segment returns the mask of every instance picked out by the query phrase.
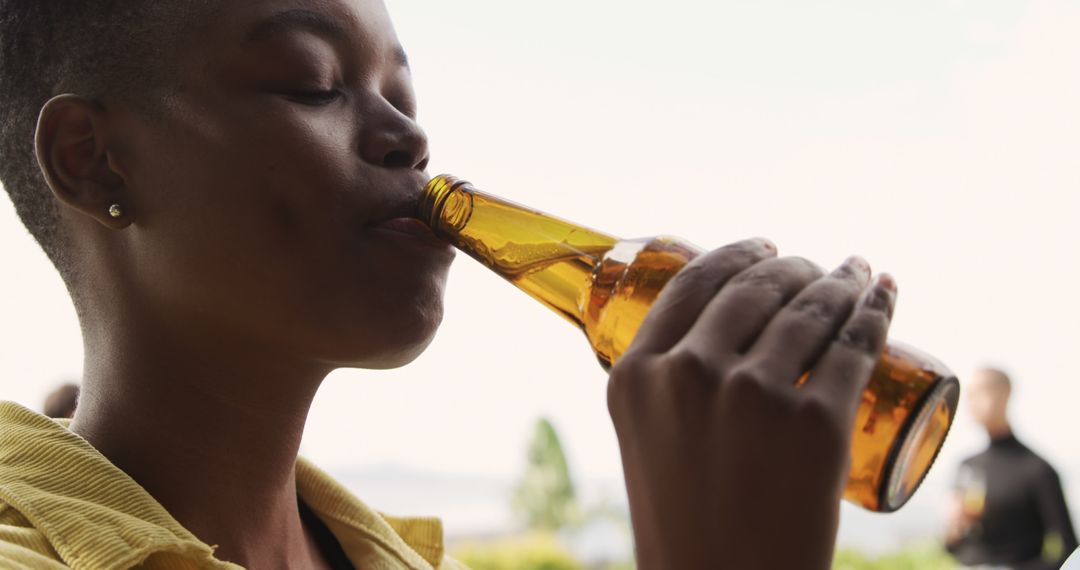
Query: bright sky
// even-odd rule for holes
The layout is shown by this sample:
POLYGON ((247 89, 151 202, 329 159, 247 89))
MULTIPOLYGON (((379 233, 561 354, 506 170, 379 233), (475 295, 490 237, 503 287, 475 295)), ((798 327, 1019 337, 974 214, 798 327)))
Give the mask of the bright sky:
MULTIPOLYGON (((1012 416, 1021 437, 1059 466, 1080 508, 1080 457, 1075 446, 1080 385, 1073 380, 1080 306, 1073 298, 1080 275, 1073 267, 1079 232, 1073 218, 1080 207, 1080 4, 1070 0, 1035 2, 984 0, 877 2, 851 0, 734 2, 596 0, 388 2, 412 62, 423 124, 432 138, 432 172, 452 172, 491 192, 626 237, 673 233, 709 247, 753 235, 769 236, 786 252, 833 266, 853 252, 896 275, 902 292, 892 336, 927 349, 964 377, 979 363, 994 362, 1014 372, 1018 385, 1012 416)), ((540 413, 551 416, 566 441, 572 466, 582 477, 619 477, 618 452, 604 402, 605 377, 574 328, 462 255, 452 271, 445 324, 431 349, 414 364, 394 372, 339 371, 324 385, 313 411, 303 449, 316 463, 339 468, 389 463, 440 471, 510 476, 519 470, 531 424, 540 413)), ((53 384, 79 375, 82 356, 76 320, 58 279, 6 204, 0 210, 4 294, 0 298, 0 396, 35 407, 53 384)), ((982 438, 963 413, 917 505, 931 508, 962 457, 979 449, 982 438)), ((884 533, 903 513, 873 520, 884 533)))

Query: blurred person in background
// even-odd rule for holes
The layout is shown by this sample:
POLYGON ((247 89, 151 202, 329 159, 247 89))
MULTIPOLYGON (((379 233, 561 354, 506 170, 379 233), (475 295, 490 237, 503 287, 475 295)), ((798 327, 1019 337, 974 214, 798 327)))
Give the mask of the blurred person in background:
POLYGON ((67 383, 50 392, 45 401, 43 408, 43 414, 51 418, 73 418, 76 409, 79 393, 79 388, 77 384, 71 383, 67 383))
POLYGON ((1078 545, 1058 475, 1051 465, 1019 441, 1014 434, 1007 416, 1007 409, 1012 386, 1009 376, 997 368, 983 368, 976 372, 966 387, 969 407, 976 422, 987 432, 990 442, 987 450, 964 461, 958 472, 956 491, 948 506, 946 533, 946 547, 961 563, 973 568, 1025 570, 1057 569, 1078 545))

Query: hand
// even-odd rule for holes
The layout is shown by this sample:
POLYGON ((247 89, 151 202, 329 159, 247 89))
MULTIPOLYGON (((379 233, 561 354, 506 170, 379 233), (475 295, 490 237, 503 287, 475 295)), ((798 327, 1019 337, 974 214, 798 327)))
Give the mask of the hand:
POLYGON ((855 257, 828 275, 805 259, 776 257, 775 247, 765 240, 748 240, 719 249, 695 259, 669 283, 647 317, 633 344, 611 372, 607 401, 620 443, 640 569, 790 569, 829 568, 850 455, 849 448, 857 404, 883 348, 895 300, 895 284, 885 275, 869 286, 869 266, 855 257), (797 389, 797 380, 808 370, 811 378, 797 389))
POLYGON ((955 544, 964 538, 970 531, 972 525, 976 518, 965 509, 963 497, 962 493, 954 493, 945 504, 945 529, 946 533, 945 540, 946 545, 955 544))

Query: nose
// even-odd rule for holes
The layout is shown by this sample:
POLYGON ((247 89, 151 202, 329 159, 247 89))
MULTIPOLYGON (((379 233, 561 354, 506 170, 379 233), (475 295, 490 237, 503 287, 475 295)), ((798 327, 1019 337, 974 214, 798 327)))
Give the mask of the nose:
POLYGON ((384 99, 378 96, 373 98, 371 112, 366 114, 369 120, 363 122, 360 149, 361 156, 368 163, 387 168, 397 169, 401 168, 422 170, 426 168, 429 156, 427 136, 414 119, 404 114, 384 99))

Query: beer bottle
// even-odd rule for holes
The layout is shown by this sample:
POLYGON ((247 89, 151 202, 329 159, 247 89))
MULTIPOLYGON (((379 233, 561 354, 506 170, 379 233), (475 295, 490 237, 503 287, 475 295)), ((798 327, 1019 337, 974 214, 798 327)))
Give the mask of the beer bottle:
MULTIPOLYGON (((608 370, 627 349, 646 314, 666 283, 701 250, 676 237, 622 239, 551 216, 474 189, 470 183, 443 174, 428 182, 418 208, 418 217, 436 233, 582 330, 602 366, 608 370)), ((857 408, 851 451, 851 463, 844 498, 871 511, 893 512, 907 502, 924 478, 943 443, 954 416, 960 388, 954 375, 935 359, 912 348, 889 341, 857 408)))

